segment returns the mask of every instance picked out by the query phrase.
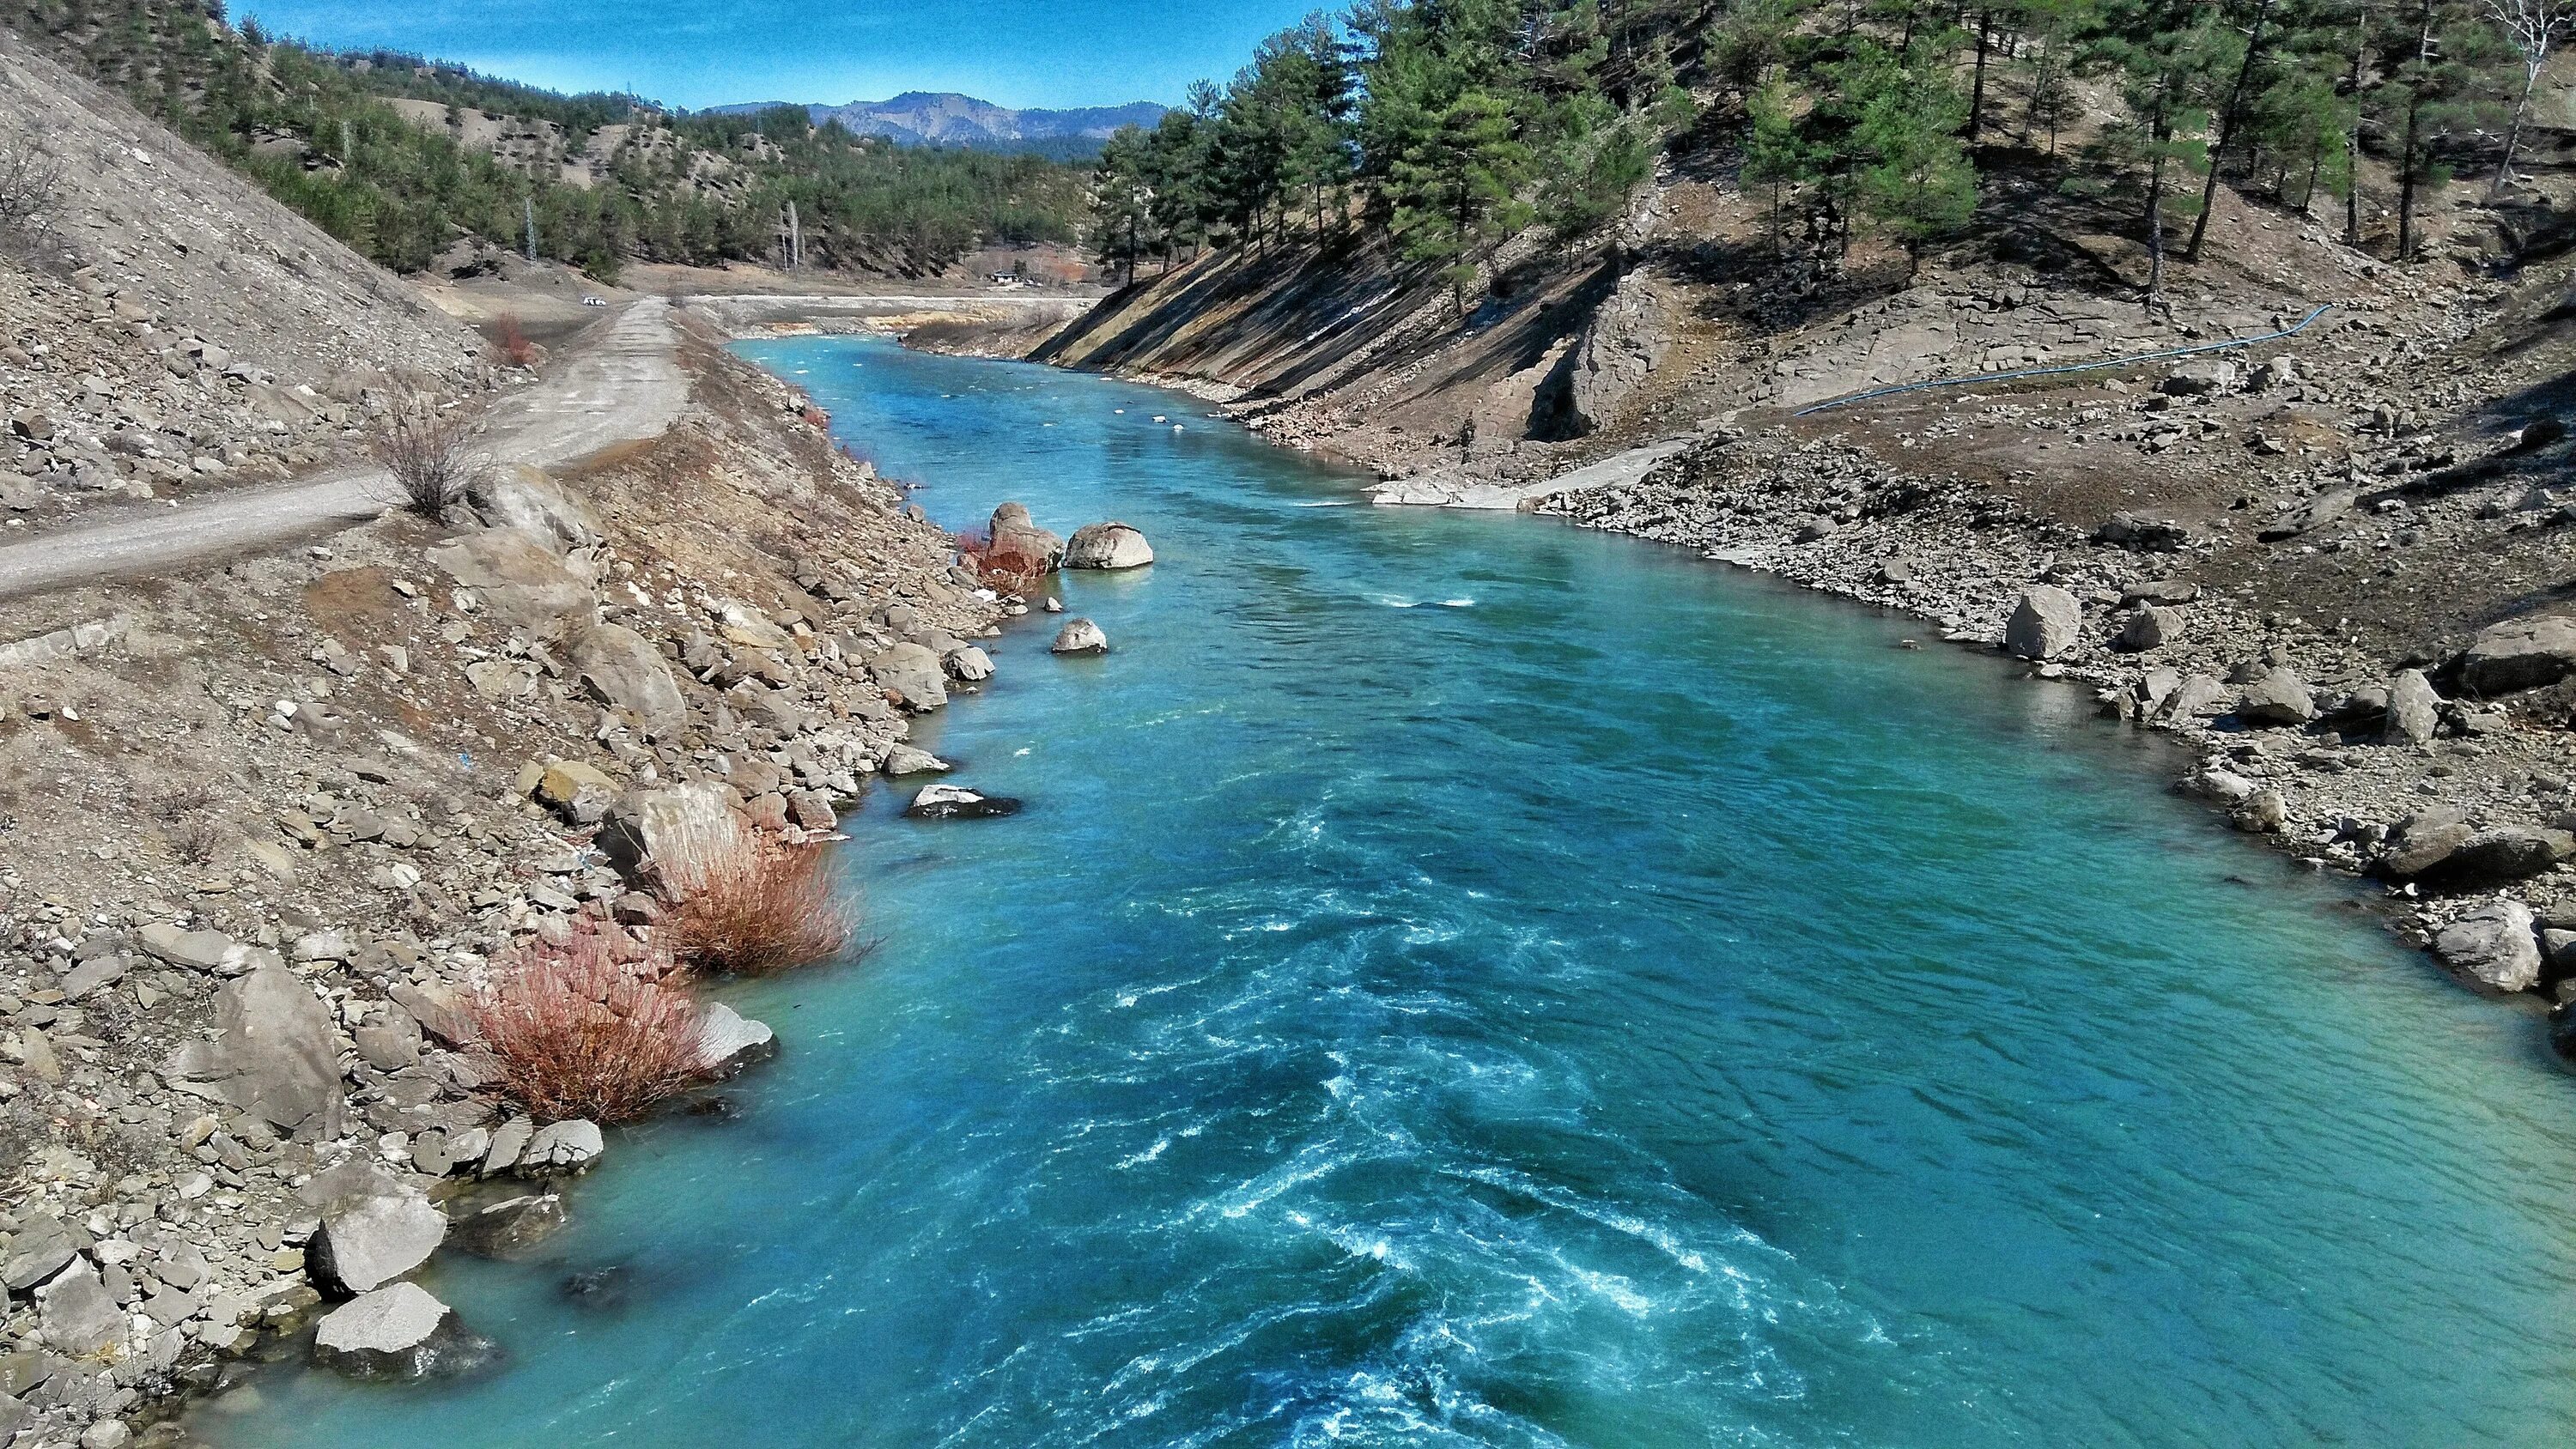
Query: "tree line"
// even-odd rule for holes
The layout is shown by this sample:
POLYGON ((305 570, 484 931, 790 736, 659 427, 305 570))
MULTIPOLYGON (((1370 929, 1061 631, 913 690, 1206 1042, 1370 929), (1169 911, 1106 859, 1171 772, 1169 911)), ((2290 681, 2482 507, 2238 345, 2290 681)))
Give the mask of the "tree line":
POLYGON ((633 96, 562 96, 394 52, 334 53, 264 33, 254 22, 228 27, 220 0, 0 0, 0 20, 52 49, 369 258, 403 273, 421 270, 462 237, 521 247, 533 216, 537 253, 612 282, 628 259, 701 265, 778 257, 782 219, 794 205, 810 264, 933 272, 983 243, 1077 242, 1084 215, 1084 172, 1040 157, 900 146, 832 124, 818 128, 796 107, 748 116, 667 113, 633 96), (571 153, 605 125, 659 128, 670 144, 620 148, 605 177, 587 187, 512 167, 460 139, 464 108, 557 124, 571 153), (450 126, 417 124, 388 103, 399 98, 444 104, 450 126))
POLYGON ((1315 15, 1267 40, 1228 84, 1200 83, 1155 129, 1125 129, 1106 146, 1092 182, 1094 239, 1114 262, 1173 261, 1213 244, 1265 249, 1290 237, 1387 239, 1409 260, 1442 268, 1462 295, 1499 241, 1536 225, 1558 247, 1581 245, 1624 211, 1664 154, 1682 148, 1725 156, 1768 214, 1771 246, 1830 276, 1863 232, 1902 246, 1911 258, 1973 220, 1982 166, 2050 157, 2063 189, 2128 211, 2148 251, 2150 296, 2172 251, 2199 258, 2223 181, 2302 211, 2339 207, 2346 241, 2364 242, 2363 178, 2396 192, 2391 256, 2409 262, 2422 256, 2424 199, 2464 165, 2488 168, 2490 196, 2507 184, 2546 59, 2570 26, 2570 0, 1390 0, 1363 0, 1337 16, 1315 15))

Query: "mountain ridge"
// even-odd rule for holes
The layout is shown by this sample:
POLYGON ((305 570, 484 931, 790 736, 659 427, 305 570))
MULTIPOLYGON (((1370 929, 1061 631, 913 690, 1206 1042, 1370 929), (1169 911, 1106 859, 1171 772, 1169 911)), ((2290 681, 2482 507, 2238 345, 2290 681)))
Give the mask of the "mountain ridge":
POLYGON ((855 134, 881 136, 913 144, 1015 149, 1104 140, 1125 125, 1153 126, 1169 108, 1148 100, 1100 107, 1013 109, 957 92, 908 91, 883 101, 856 100, 839 105, 786 101, 746 103, 712 108, 716 114, 741 115, 785 107, 803 109, 817 126, 836 121, 855 134))

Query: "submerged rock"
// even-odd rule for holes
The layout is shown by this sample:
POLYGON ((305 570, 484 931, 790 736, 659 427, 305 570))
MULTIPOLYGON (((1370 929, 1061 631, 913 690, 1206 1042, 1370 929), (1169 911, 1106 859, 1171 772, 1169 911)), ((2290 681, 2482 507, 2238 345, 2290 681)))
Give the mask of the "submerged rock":
POLYGON ((450 1231, 450 1244, 459 1249, 484 1258, 507 1259, 523 1255, 559 1231, 567 1221, 562 1198, 553 1192, 519 1194, 486 1201, 461 1211, 450 1231))
POLYGON ((881 768, 883 773, 890 777, 929 773, 946 773, 953 768, 951 764, 926 751, 907 744, 897 743, 889 748, 881 768))
POLYGON ((1063 655, 1102 654, 1108 652, 1109 644, 1104 631, 1087 618, 1076 618, 1067 622, 1059 632, 1050 647, 1052 653, 1063 655))
POLYGON ((963 787, 934 784, 926 787, 918 793, 905 813, 912 818, 924 820, 940 820, 1001 817, 1017 813, 1023 807, 1020 800, 1004 797, 990 797, 963 787))

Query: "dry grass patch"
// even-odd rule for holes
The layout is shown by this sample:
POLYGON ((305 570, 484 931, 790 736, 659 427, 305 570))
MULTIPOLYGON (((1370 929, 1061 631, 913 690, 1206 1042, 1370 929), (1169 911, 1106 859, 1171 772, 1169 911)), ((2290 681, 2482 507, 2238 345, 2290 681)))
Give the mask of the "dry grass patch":
POLYGON ((856 932, 856 914, 835 888, 828 854, 814 847, 792 847, 758 838, 739 824, 693 843, 661 867, 665 893, 675 901, 670 928, 681 960, 701 970, 751 976, 774 974, 838 957, 848 948, 856 932))
POLYGON ((620 945, 596 922, 584 920, 568 945, 532 945, 501 964, 493 980, 472 1000, 469 1011, 496 1086, 543 1122, 582 1118, 601 1123, 629 1122, 709 1076, 701 1011, 687 994, 667 980, 672 962, 666 953, 649 953, 642 961, 620 961, 620 945))

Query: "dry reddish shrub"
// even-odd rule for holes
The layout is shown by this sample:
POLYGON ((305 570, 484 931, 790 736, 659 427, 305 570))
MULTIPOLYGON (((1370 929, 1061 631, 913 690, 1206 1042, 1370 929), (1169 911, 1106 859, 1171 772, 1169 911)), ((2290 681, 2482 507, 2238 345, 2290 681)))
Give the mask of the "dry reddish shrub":
POLYGON ((671 925, 680 959, 702 970, 754 976, 773 974, 833 958, 847 948, 856 929, 855 915, 834 886, 828 854, 811 847, 794 848, 756 837, 737 823, 728 838, 693 841, 685 855, 661 864, 663 890, 675 900, 671 925))
POLYGON ((525 335, 521 321, 515 314, 502 313, 495 320, 496 348, 509 365, 523 368, 532 366, 536 356, 536 346, 525 335))
POLYGON ((829 429, 830 415, 818 406, 808 403, 802 410, 800 417, 808 425, 818 429, 829 429))
POLYGON ((584 1118, 603 1124, 631 1120, 709 1075, 701 1014, 689 996, 664 978, 674 976, 668 951, 647 951, 640 962, 620 962, 633 949, 586 918, 566 945, 534 944, 505 962, 468 1008, 495 1085, 542 1122, 584 1118))
POLYGON ((951 541, 963 564, 987 587, 1004 594, 1021 594, 1035 588, 1045 575, 1044 561, 1010 546, 994 546, 988 531, 977 529, 955 535, 951 541))

